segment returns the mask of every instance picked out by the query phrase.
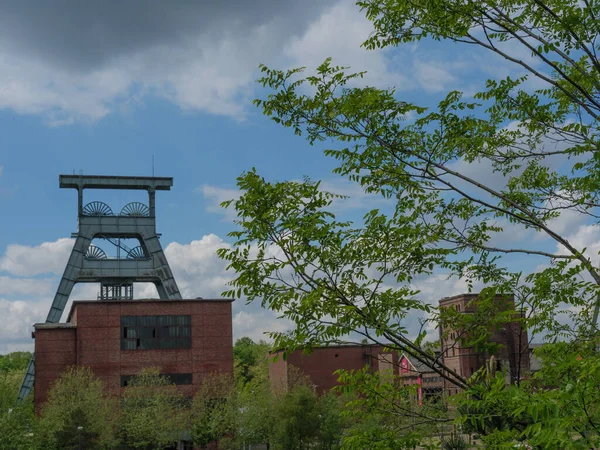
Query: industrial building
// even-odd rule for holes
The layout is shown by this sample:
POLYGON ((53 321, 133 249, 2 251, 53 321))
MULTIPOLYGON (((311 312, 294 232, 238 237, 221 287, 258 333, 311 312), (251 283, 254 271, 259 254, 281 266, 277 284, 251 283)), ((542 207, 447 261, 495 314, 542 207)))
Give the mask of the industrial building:
POLYGON ((338 384, 337 377, 334 373, 338 369, 351 370, 359 370, 369 366, 370 371, 388 372, 398 375, 398 357, 397 353, 386 352, 383 346, 373 345, 334 345, 327 347, 315 348, 311 354, 304 354, 300 349, 287 355, 287 359, 282 358, 280 353, 275 353, 270 356, 280 355, 275 362, 270 364, 269 375, 272 389, 277 391, 286 390, 293 382, 294 369, 309 377, 311 383, 319 394, 323 394, 338 384))
MULTIPOLYGON (((394 352, 385 352, 383 346, 367 345, 346 345, 315 348, 311 354, 303 354, 301 349, 288 354, 286 362, 281 358, 270 366, 271 387, 278 389, 289 386, 287 377, 290 372, 290 366, 294 366, 309 378, 320 394, 338 385, 337 376, 333 374, 337 369, 358 370, 367 366, 373 372, 387 370, 400 378, 403 385, 417 385, 417 399, 421 402, 424 398, 442 395, 452 395, 458 392, 457 388, 446 381, 442 376, 411 356, 394 352)), ((530 372, 530 352, 526 329, 521 328, 520 321, 516 320, 497 330, 491 330, 490 342, 498 345, 498 349, 494 354, 463 346, 460 338, 463 330, 439 329, 439 356, 444 365, 467 378, 484 366, 487 360, 493 355, 499 371, 506 369, 507 382, 525 378, 530 372)), ((475 311, 478 294, 462 294, 456 296, 442 298, 439 302, 440 308, 453 308, 461 314, 470 314, 475 311)), ((500 310, 513 307, 515 300, 511 297, 496 296, 496 300, 500 310)))
POLYGON ((45 402, 49 388, 56 379, 70 365, 81 365, 90 367, 98 378, 102 380, 109 393, 118 396, 126 385, 129 378, 149 366, 160 368, 161 373, 167 375, 183 394, 190 397, 194 395, 204 377, 211 373, 232 373, 233 367, 231 313, 231 302, 226 300, 174 300, 74 301, 66 323, 44 323, 35 325, 35 360, 36 374, 34 386, 34 402, 37 409, 45 402))
MULTIPOLYGON (((507 382, 514 382, 527 376, 530 370, 530 353, 527 332, 515 317, 515 322, 504 324, 502 328, 490 330, 491 334, 489 342, 497 345, 498 349, 493 355, 497 365, 497 370, 506 372, 507 382)), ((492 356, 489 352, 477 351, 473 348, 463 346, 461 342, 461 336, 466 330, 453 330, 440 327, 440 343, 443 361, 446 366, 462 376, 467 378, 484 366, 486 361, 492 356)), ((477 294, 461 294, 455 296, 442 298, 439 303, 440 308, 453 308, 461 314, 470 314, 475 313, 477 294)), ((495 299, 499 310, 505 310, 514 308, 514 298, 509 296, 497 296, 495 299)), ((459 392, 455 386, 444 380, 444 389, 448 395, 459 392)))
POLYGON ((205 376, 215 372, 233 374, 231 299, 183 299, 160 244, 160 236, 156 231, 155 192, 170 190, 173 178, 155 177, 60 175, 60 187, 76 189, 78 193, 78 231, 71 236, 76 240, 45 323, 34 324, 35 349, 19 394, 22 400, 34 389, 35 406, 38 411, 47 398, 49 388, 65 369, 72 365, 88 366, 103 381, 108 393, 118 396, 130 378, 146 367, 156 367, 173 381, 184 395, 193 396, 205 376), (84 204, 83 195, 85 189, 145 190, 148 194, 148 205, 138 202, 126 203, 117 214, 105 202, 95 201, 84 204), (100 286, 97 299, 73 301, 65 322, 60 321, 75 283, 96 283, 100 286), (140 282, 154 283, 159 299, 134 299, 133 285, 140 282), (112 247, 113 252, 105 252, 106 246, 112 247))

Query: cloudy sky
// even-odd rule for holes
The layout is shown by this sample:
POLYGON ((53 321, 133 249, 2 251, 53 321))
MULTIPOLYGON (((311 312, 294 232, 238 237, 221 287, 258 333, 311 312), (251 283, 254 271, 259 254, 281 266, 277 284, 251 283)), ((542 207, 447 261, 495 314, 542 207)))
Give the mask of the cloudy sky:
MULTIPOLYGON (((263 117, 250 101, 267 93, 256 84, 260 62, 275 68, 306 66, 309 72, 330 55, 336 64, 369 71, 363 83, 383 87, 396 87, 400 98, 430 106, 450 89, 462 89, 468 96, 483 86, 484 78, 511 75, 513 69, 498 58, 453 44, 424 42, 384 51, 369 51, 359 48, 373 28, 352 0, 284 0, 161 1, 98 2, 33 0, 26 2, 2 2, 0 9, 0 246, 0 352, 32 348, 31 324, 44 320, 73 242, 69 237, 76 227, 76 191, 58 189, 58 174, 66 173, 121 175, 174 176, 174 189, 157 195, 158 228, 172 268, 185 297, 218 297, 231 277, 214 251, 230 244, 226 235, 232 228, 231 215, 217 205, 235 195, 235 177, 252 167, 271 180, 310 178, 325 180, 326 187, 352 196, 337 209, 351 219, 380 201, 332 174, 333 162, 324 158, 318 147, 309 147, 305 141, 263 117)), ((261 337, 264 331, 282 329, 286 326, 259 306, 234 303, 234 336, 261 337)), ((423 281, 424 293, 434 299, 464 291, 465 285, 439 277, 423 281)), ((85 200, 105 199, 115 210, 141 197, 120 192, 104 195, 94 193, 85 200)), ((568 233, 593 241, 594 232, 573 218, 568 233)), ((96 298, 97 286, 78 286, 71 298, 96 298)), ((154 294, 142 285, 137 295, 154 294)))

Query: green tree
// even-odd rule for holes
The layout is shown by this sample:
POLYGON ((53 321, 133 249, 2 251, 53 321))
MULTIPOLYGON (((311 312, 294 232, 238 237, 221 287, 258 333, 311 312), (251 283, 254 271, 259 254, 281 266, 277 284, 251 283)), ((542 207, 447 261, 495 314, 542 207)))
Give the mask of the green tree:
POLYGON ((220 374, 211 374, 203 379, 202 384, 196 393, 192 404, 191 415, 191 436, 194 443, 203 447, 218 441, 221 449, 237 449, 239 445, 239 408, 238 393, 230 375, 220 374))
POLYGON ((346 396, 340 396, 337 392, 331 391, 319 397, 319 441, 317 447, 320 450, 335 450, 341 448, 342 439, 350 425, 350 421, 343 413, 345 405, 351 399, 346 396))
POLYGON ((188 428, 188 412, 185 402, 185 398, 170 380, 160 374, 159 370, 154 368, 146 368, 132 378, 122 394, 121 403, 121 414, 119 426, 119 431, 123 443, 130 447, 150 450, 168 448, 182 439, 182 435, 188 428))
POLYGON ((420 437, 437 435, 452 422, 445 407, 437 402, 425 400, 418 402, 416 385, 403 386, 401 378, 364 369, 357 371, 339 371, 339 380, 341 384, 337 389, 349 395, 343 413, 349 420, 346 425, 348 430, 344 437, 342 449, 355 449, 364 448, 371 441, 370 448, 412 448, 419 443, 420 437))
POLYGON ((260 370, 255 370, 255 376, 247 383, 243 385, 238 385, 240 404, 240 430, 242 442, 247 444, 254 445, 266 444, 269 449, 272 437, 275 417, 275 401, 268 376, 268 366, 261 363, 258 367, 260 370))
MULTIPOLYGON (((237 179, 243 195, 234 202, 240 228, 229 235, 236 240, 234 248, 218 252, 238 274, 226 295, 256 300, 296 323, 290 334, 272 333, 276 347, 288 350, 335 341, 353 332, 413 356, 458 388, 469 389, 475 382, 452 370, 420 346, 424 333, 413 343, 401 322, 409 315, 429 313, 434 321, 445 322, 446 328, 470 330, 460 337, 464 345, 492 351, 488 341, 491 330, 518 320, 533 334, 544 334, 549 341, 568 340, 571 352, 583 352, 580 343, 597 341, 600 275, 585 247, 571 240, 554 225, 562 213, 578 213, 590 224, 598 224, 600 200, 600 167, 598 131, 600 108, 600 63, 597 59, 600 3, 593 1, 560 0, 436 1, 367 0, 358 2, 376 29, 364 46, 371 48, 401 45, 426 38, 468 44, 500 56, 521 71, 522 77, 486 80, 486 89, 467 102, 460 92, 452 91, 435 107, 400 101, 393 89, 347 87, 363 75, 325 61, 314 76, 301 77, 302 69, 283 71, 262 67, 261 84, 274 92, 255 102, 267 116, 313 143, 329 140, 334 144, 324 152, 339 163, 335 172, 394 202, 393 212, 370 211, 360 225, 339 221, 330 210, 334 195, 321 191, 313 181, 270 183, 252 169, 237 179), (412 283, 415 277, 431 274, 436 270, 464 280, 468 285, 485 284, 477 301, 481 314, 469 315, 440 312, 420 299, 412 283), (493 240, 499 233, 526 229, 552 242, 561 250, 554 252, 538 247, 534 238, 520 246, 497 246, 493 240), (527 273, 509 267, 504 256, 518 255, 534 269, 527 273), (510 311, 498 310, 496 295, 515 295, 517 305, 510 311), (524 51, 534 57, 538 65, 531 65, 520 56, 524 51), (525 83, 534 78, 540 89, 532 89, 525 83), (479 170, 480 176, 470 175, 473 167, 479 170), (491 183, 492 174, 502 182, 491 183)), ((599 429, 596 415, 588 413, 576 427, 572 416, 559 414, 557 422, 570 432, 568 442, 534 422, 515 429, 521 437, 570 448, 594 443, 599 429)), ((570 367, 573 353, 556 353, 555 367, 570 367)), ((530 391, 531 398, 543 399, 550 393, 542 389, 530 391)), ((501 410, 504 415, 503 391, 495 391, 501 410)), ((587 353, 589 364, 599 360, 597 353, 587 353)), ((509 388, 525 394, 527 386, 509 388)), ((475 391, 465 397, 479 402, 475 391)))
POLYGON ((33 438, 33 430, 36 424, 33 412, 33 404, 31 398, 24 402, 18 403, 16 401, 18 391, 24 372, 20 370, 13 370, 9 371, 0 371, 0 450, 28 449, 33 448, 34 443, 33 438))
POLYGON ((14 352, 6 355, 0 355, 0 372, 4 372, 23 371, 26 369, 28 364, 31 357, 31 352, 14 352))
POLYGON ((118 410, 115 401, 105 394, 103 384, 93 373, 90 368, 75 366, 67 369, 56 381, 48 392, 48 398, 41 408, 39 425, 35 433, 39 448, 48 449, 78 449, 80 437, 86 448, 94 449, 113 448, 117 443, 115 436, 115 428, 118 416, 118 410))
POLYGON ((314 447, 318 442, 320 422, 319 415, 320 411, 318 398, 313 389, 305 385, 297 385, 281 396, 276 403, 276 413, 274 434, 272 442, 273 448, 277 450, 302 450, 314 447))
POLYGON ((236 340, 233 347, 234 362, 236 375, 240 382, 245 383, 251 381, 254 376, 256 371, 266 366, 270 347, 265 341, 260 341, 256 344, 250 337, 243 337, 236 340))

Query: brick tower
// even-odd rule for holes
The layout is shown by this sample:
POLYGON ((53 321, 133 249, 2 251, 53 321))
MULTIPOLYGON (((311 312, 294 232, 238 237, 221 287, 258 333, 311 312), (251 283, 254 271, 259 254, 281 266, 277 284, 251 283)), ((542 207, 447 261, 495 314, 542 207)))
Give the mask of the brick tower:
MULTIPOLYGON (((529 368, 529 358, 527 333, 518 321, 503 325, 503 328, 491 330, 490 342, 500 345, 499 349, 494 355, 497 365, 497 369, 502 370, 506 369, 508 383, 524 377, 529 368)), ((459 374, 468 378, 476 371, 485 365, 485 362, 493 355, 486 352, 478 351, 470 347, 463 347, 459 337, 465 330, 444 329, 444 326, 439 327, 442 357, 445 365, 459 374)), ((440 308, 453 308, 461 314, 471 314, 476 311, 478 294, 461 294, 456 296, 442 298, 439 302, 440 308)), ((498 296, 494 299, 499 305, 500 310, 514 308, 514 297, 498 296)), ((448 395, 456 393, 454 387, 445 386, 448 395)))

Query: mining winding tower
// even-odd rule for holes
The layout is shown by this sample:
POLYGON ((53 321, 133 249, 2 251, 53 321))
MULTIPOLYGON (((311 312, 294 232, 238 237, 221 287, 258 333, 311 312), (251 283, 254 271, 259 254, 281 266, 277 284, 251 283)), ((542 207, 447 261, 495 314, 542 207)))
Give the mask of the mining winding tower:
POLYGON ((173 178, 156 177, 60 175, 60 187, 76 189, 78 194, 78 231, 71 236, 76 239, 45 323, 35 325, 35 350, 18 396, 23 400, 34 387, 36 408, 45 401, 51 383, 69 366, 75 364, 89 366, 104 382, 111 393, 118 394, 129 378, 147 365, 158 367, 187 395, 193 395, 203 376, 211 372, 232 372, 231 300, 183 299, 162 248, 156 230, 155 201, 156 191, 169 190, 173 184, 173 178), (148 205, 138 202, 128 203, 116 214, 106 202, 94 201, 84 205, 83 194, 86 189, 146 190, 148 194, 148 205), (60 321, 75 283, 99 283, 100 289, 97 300, 73 301, 66 323, 60 321), (133 285, 140 282, 154 283, 160 299, 134 300, 133 285), (108 256, 104 249, 106 245, 114 247, 116 256, 108 256), (134 241, 137 245, 125 244, 134 241))

